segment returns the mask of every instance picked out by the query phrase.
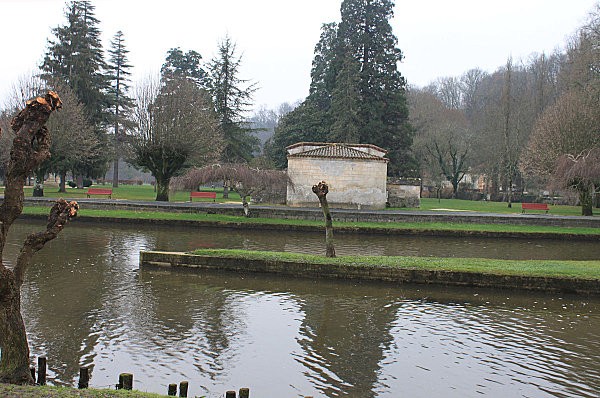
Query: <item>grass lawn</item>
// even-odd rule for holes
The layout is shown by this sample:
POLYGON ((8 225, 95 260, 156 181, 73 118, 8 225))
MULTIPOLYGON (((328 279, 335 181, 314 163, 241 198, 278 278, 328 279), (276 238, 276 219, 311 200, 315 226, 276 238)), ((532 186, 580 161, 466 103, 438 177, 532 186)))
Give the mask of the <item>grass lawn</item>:
MULTIPOLYGON (((154 201, 156 197, 156 193, 153 186, 149 185, 121 185, 114 189, 111 184, 94 184, 93 188, 113 189, 112 199, 123 199, 139 201, 154 201)), ((67 199, 73 199, 86 198, 87 188, 81 189, 67 187, 67 193, 59 193, 57 186, 45 186, 44 192, 44 196, 54 198, 63 197, 67 199)), ((233 202, 241 202, 241 198, 237 193, 230 191, 228 199, 223 199, 223 188, 217 188, 213 189, 203 187, 201 191, 213 191, 217 192, 216 203, 233 202)), ((189 191, 181 192, 170 192, 170 202, 189 202, 189 191)), ((25 187, 24 191, 26 197, 32 197, 33 187, 25 187)), ((194 201, 207 201, 212 202, 212 199, 194 199, 194 201)), ((4 188, 0 186, 0 194, 4 194, 4 188)), ((104 194, 97 198, 107 198, 104 194)))
MULTIPOLYGON (((456 199, 443 199, 439 200, 435 198, 421 198, 421 207, 417 209, 396 209, 399 210, 415 210, 450 211, 470 211, 508 214, 515 213, 521 213, 521 203, 513 203, 510 209, 506 202, 473 201, 456 199)), ((553 205, 549 204, 549 214, 562 215, 577 216, 581 215, 581 206, 553 205)), ((544 214, 544 211, 527 211, 527 213, 534 214, 544 214)))
MULTIPOLYGON (((456 199, 421 198, 421 208, 397 208, 393 210, 422 210, 446 212, 456 212, 465 211, 507 214, 514 213, 521 213, 521 203, 513 203, 512 208, 508 208, 505 202, 472 201, 456 199)), ((153 185, 121 185, 117 188, 113 188, 111 184, 93 185, 99 188, 109 188, 113 189, 113 199, 120 199, 146 201, 154 201, 156 196, 153 185)), ((67 194, 60 194, 57 187, 46 185, 44 193, 46 197, 63 197, 70 199, 86 198, 86 189, 67 188, 67 194)), ((575 216, 581 215, 581 206, 549 205, 549 214, 575 216)), ((216 203, 235 202, 241 202, 239 195, 231 190, 228 199, 223 199, 223 190, 221 186, 217 188, 202 188, 203 191, 217 191, 216 203)), ((185 192, 171 192, 170 201, 175 202, 189 202, 189 192, 185 192)), ((25 197, 32 196, 32 187, 25 187, 25 197)), ((544 214, 544 211, 527 211, 532 214, 544 214)), ((213 201, 210 199, 194 199, 194 201, 213 201)), ((0 186, 0 195, 4 193, 4 188, 0 186)), ((600 213, 600 209, 595 212, 600 213)))
POLYGON ((328 258, 323 256, 283 252, 255 251, 220 249, 202 249, 191 252, 191 254, 248 259, 257 259, 271 261, 286 261, 298 263, 331 264, 367 267, 396 267, 406 269, 414 269, 442 271, 468 272, 499 275, 533 276, 590 279, 600 279, 600 261, 519 260, 499 260, 495 259, 461 258, 408 257, 392 256, 342 256, 334 258, 328 258))
POLYGON ((47 386, 19 386, 0 383, 0 396, 7 397, 32 398, 37 398, 41 397, 48 398, 68 398, 72 397, 95 398, 157 398, 164 397, 163 395, 148 393, 137 391, 90 389, 81 389, 47 386))
MULTIPOLYGON (((600 228, 567 227, 499 224, 446 223, 442 222, 388 222, 384 223, 368 222, 340 222, 334 221, 334 228, 367 228, 406 230, 429 230, 462 231, 507 232, 532 233, 554 233, 573 234, 600 235, 600 228)), ((181 220, 225 224, 284 225, 311 226, 322 228, 323 222, 319 221, 266 218, 249 218, 242 216, 242 210, 240 205, 240 216, 235 216, 216 214, 167 212, 154 211, 118 210, 79 209, 79 217, 117 218, 136 219, 181 220)), ((38 215, 48 215, 48 207, 36 207, 24 207, 23 214, 38 215)))

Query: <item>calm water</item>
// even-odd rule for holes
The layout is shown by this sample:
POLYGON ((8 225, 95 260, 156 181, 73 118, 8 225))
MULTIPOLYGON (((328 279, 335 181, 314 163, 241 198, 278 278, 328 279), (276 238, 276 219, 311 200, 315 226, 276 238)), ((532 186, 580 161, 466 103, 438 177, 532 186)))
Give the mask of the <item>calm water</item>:
MULTIPOLYGON (((583 297, 518 293, 499 290, 435 288, 418 286, 288 279, 259 275, 173 273, 161 271, 138 270, 138 251, 150 249, 183 250, 196 247, 228 247, 309 252, 322 245, 322 237, 309 234, 268 234, 218 230, 171 229, 141 230, 135 227, 101 227, 74 223, 37 255, 25 282, 23 306, 33 354, 48 356, 50 381, 55 384, 76 385, 79 366, 93 366, 91 385, 101 388, 116 384, 119 372, 133 372, 135 389, 165 393, 167 384, 190 381, 190 395, 220 397, 225 390, 249 387, 253 397, 289 397, 311 395, 318 397, 471 397, 481 395, 496 397, 597 397, 600 390, 600 300, 583 297)), ((511 258, 542 258, 554 251, 562 256, 587 251, 599 259, 597 244, 578 246, 556 242, 500 241, 497 249, 494 241, 436 240, 338 235, 336 248, 339 254, 396 254, 474 256, 492 253, 509 254, 511 258)), ((17 244, 34 225, 22 223, 13 230, 7 256, 17 255, 17 244)))

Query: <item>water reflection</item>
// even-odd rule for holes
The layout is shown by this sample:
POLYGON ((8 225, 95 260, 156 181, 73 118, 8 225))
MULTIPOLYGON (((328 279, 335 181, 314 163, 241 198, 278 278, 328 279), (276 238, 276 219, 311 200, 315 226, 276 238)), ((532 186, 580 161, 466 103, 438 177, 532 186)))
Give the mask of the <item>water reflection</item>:
MULTIPOLYGON (((498 396, 560 397, 565 396, 594 397, 600 389, 600 300, 578 297, 504 292, 500 290, 435 288, 431 287, 280 278, 273 276, 138 270, 138 251, 146 249, 184 250, 201 244, 262 249, 281 246, 281 239, 221 230, 205 235, 190 230, 160 229, 143 231, 135 227, 94 227, 74 224, 36 256, 24 286, 23 308, 34 355, 49 356, 49 380, 55 384, 75 384, 79 366, 92 365, 92 386, 113 386, 120 372, 133 372, 137 389, 165 393, 167 384, 189 379, 191 395, 219 396, 226 390, 249 386, 254 397, 294 396, 361 397, 498 396)), ((21 223, 12 234, 8 256, 16 255, 17 244, 32 227, 21 223)), ((283 245, 302 247, 304 243, 288 239, 283 245)), ((376 250, 393 251, 384 243, 376 243, 376 250)))

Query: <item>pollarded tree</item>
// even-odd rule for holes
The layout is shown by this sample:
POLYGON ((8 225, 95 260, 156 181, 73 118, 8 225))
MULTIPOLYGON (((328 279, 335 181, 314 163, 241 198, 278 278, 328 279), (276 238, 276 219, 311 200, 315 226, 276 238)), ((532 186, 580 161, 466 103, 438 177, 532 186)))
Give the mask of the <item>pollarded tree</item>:
POLYGON ((4 249, 9 230, 23 210, 23 189, 27 176, 50 156, 50 132, 44 125, 53 111, 61 107, 61 101, 56 93, 50 92, 45 96, 28 101, 26 107, 12 120, 11 127, 15 134, 8 167, 3 201, 0 207, 0 352, 0 383, 33 384, 33 379, 29 367, 29 349, 25 327, 20 309, 21 297, 20 289, 23 283, 26 270, 34 254, 43 248, 45 244, 57 236, 69 220, 77 214, 78 206, 76 202, 69 203, 62 199, 58 200, 51 209, 45 231, 28 235, 16 260, 10 269, 4 261, 4 249))
POLYGON ((253 130, 247 121, 245 115, 252 103, 252 97, 257 88, 256 84, 240 78, 239 76, 242 57, 236 55, 236 44, 227 36, 218 44, 218 55, 212 59, 208 66, 209 70, 209 88, 224 137, 225 145, 222 152, 222 160, 227 163, 246 162, 250 160, 255 152, 259 150, 259 143, 256 137, 251 134, 253 130))
POLYGON ((129 139, 130 155, 129 162, 152 173, 156 180, 157 201, 168 201, 170 179, 193 166, 200 166, 218 159, 222 145, 222 135, 218 126, 218 121, 209 96, 206 91, 198 87, 194 81, 183 77, 169 79, 162 85, 156 81, 148 80, 137 88, 135 97, 136 105, 134 112, 134 120, 137 125, 129 139))
POLYGON ((122 32, 118 31, 111 42, 111 47, 108 51, 110 56, 107 66, 109 71, 110 81, 108 93, 110 98, 112 113, 112 122, 114 130, 114 153, 113 170, 113 187, 118 187, 119 173, 119 160, 122 155, 120 149, 124 142, 123 135, 125 130, 131 127, 131 122, 129 117, 133 106, 133 100, 128 96, 130 71, 131 66, 128 62, 127 55, 129 52, 126 48, 124 42, 124 36, 122 32))

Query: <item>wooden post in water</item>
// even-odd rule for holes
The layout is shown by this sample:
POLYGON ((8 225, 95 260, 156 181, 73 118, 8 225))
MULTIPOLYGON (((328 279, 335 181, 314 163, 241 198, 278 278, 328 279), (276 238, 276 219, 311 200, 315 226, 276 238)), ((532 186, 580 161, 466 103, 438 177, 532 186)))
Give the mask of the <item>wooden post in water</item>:
POLYGON ((78 387, 80 389, 87 389, 89 386, 89 368, 85 367, 81 367, 80 369, 78 387))
POLYGON ((179 397, 185 397, 187 398, 188 392, 188 388, 189 384, 188 381, 181 381, 179 385, 179 397))
POLYGON ((236 398, 236 392, 234 391, 227 391, 225 395, 225 398, 236 398))
POLYGON ((45 385, 46 383, 47 365, 47 361, 46 357, 39 357, 38 360, 38 367, 37 384, 40 385, 45 385))
POLYGON ((119 376, 119 381, 118 388, 128 390, 132 390, 133 388, 133 374, 129 373, 121 373, 119 376))
POLYGON ((240 388, 239 393, 239 398, 249 398, 249 388, 240 388))
POLYGON ((168 396, 176 396, 177 390, 177 384, 173 383, 168 385, 168 396))

